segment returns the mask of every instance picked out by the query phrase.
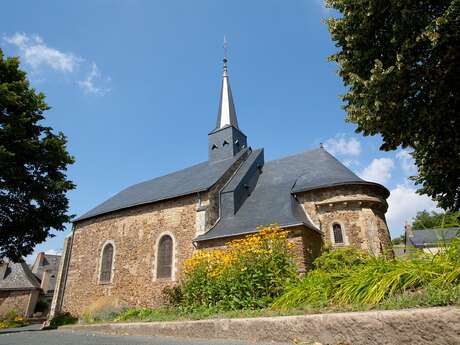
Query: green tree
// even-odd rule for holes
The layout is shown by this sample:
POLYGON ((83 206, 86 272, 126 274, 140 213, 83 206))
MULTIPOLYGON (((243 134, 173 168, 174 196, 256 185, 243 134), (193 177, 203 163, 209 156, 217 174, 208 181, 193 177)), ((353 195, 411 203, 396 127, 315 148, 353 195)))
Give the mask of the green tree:
POLYGON ((381 150, 394 150, 401 146, 411 148, 419 175, 411 177, 419 187, 418 193, 429 195, 444 209, 458 210, 460 206, 460 137, 458 133, 460 126, 460 0, 386 0, 326 0, 328 6, 338 11, 340 16, 329 18, 327 22, 332 38, 339 50, 329 58, 339 65, 339 73, 348 89, 343 98, 348 121, 357 125, 356 131, 365 135, 380 134, 383 140, 381 150))
POLYGON ((454 212, 438 213, 433 211, 431 212, 425 211, 418 212, 412 223, 412 228, 415 230, 429 229, 436 228, 441 228, 456 227, 460 226, 460 211, 454 212))
POLYGON ((5 257, 18 262, 22 257, 32 253, 35 245, 53 236, 51 229, 64 230, 64 223, 69 222, 67 191, 74 189, 74 184, 66 178, 65 172, 68 165, 75 161, 66 150, 66 138, 62 133, 54 134, 52 128, 41 125, 40 121, 44 119, 43 112, 49 109, 44 94, 35 92, 30 86, 25 73, 19 69, 19 60, 15 58, 5 58, 0 48, 0 259, 5 257))

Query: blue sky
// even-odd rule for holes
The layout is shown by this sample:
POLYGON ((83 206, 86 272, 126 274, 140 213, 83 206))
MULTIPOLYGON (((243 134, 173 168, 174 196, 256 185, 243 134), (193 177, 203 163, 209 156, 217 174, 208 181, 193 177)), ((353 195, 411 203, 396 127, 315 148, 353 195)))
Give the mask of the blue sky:
MULTIPOLYGON (((135 0, 47 1, 36 2, 16 0, 3 3, 3 13, 8 13, 0 23, 0 46, 7 55, 18 55, 34 87, 47 95, 47 102, 52 108, 46 115, 46 124, 68 135, 69 150, 77 159, 67 174, 78 187, 69 193, 71 213, 79 215, 131 184, 162 175, 207 159, 207 134, 215 125, 222 67, 222 42, 225 34, 229 43, 229 71, 240 127, 248 136, 249 144, 255 148, 264 147, 267 160, 317 147, 323 141, 329 151, 362 177, 382 183, 392 192, 387 218, 392 235, 400 234, 405 220, 410 220, 418 210, 434 208, 433 201, 415 194, 415 188, 406 178, 415 171, 407 151, 385 153, 378 150, 381 139, 354 134, 354 125, 346 123, 339 96, 345 91, 334 64, 326 60, 335 49, 322 19, 330 15, 319 0, 277 1, 139 1, 135 0)), ((38 246, 37 250, 60 251, 66 231, 38 246)))

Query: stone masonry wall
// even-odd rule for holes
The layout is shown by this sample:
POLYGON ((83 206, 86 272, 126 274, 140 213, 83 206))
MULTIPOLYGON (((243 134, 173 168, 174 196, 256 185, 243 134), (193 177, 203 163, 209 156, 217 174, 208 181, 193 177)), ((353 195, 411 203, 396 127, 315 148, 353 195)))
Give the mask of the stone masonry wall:
POLYGON ((31 291, 0 291, 0 317, 4 316, 9 312, 13 310, 19 314, 24 316, 28 316, 27 313, 31 291))
POLYGON ((67 279, 63 301, 63 311, 67 311, 80 316, 86 307, 107 296, 120 304, 153 307, 160 305, 163 301, 162 291, 164 287, 172 285, 179 279, 183 261, 192 255, 194 249, 192 241, 196 234, 195 228, 197 196, 189 196, 121 211, 116 213, 78 222, 75 228, 67 279), (157 242, 163 233, 168 233, 174 237, 174 262, 175 282, 170 279, 158 280, 155 275, 156 251, 157 242), (113 278, 111 284, 99 284, 99 269, 102 249, 105 243, 110 240, 114 245, 113 278))
POLYGON ((326 243, 336 246, 341 246, 333 242, 333 236, 332 227, 334 223, 340 224, 344 233, 344 245, 350 245, 378 254, 391 249, 391 241, 385 218, 385 213, 388 207, 385 197, 384 191, 377 187, 372 186, 354 185, 345 186, 320 189, 307 192, 299 193, 297 197, 312 220, 324 233, 324 239, 326 243))

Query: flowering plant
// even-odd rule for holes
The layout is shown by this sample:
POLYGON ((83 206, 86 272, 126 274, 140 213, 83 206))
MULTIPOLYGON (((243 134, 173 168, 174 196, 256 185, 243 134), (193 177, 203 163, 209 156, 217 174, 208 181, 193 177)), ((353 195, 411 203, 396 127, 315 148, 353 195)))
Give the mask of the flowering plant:
POLYGON ((274 298, 282 293, 286 284, 297 278, 296 268, 291 251, 292 244, 287 240, 288 232, 282 229, 279 225, 273 224, 256 229, 256 233, 226 243, 225 248, 199 250, 189 259, 185 263, 185 273, 180 287, 181 293, 180 305, 187 309, 193 309, 213 307, 221 310, 252 309, 268 306, 274 298))

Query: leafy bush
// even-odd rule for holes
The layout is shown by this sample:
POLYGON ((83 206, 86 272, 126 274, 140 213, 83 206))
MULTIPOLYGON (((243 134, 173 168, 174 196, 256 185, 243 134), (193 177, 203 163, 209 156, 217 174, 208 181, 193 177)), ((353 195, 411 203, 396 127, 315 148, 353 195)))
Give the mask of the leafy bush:
POLYGON ((165 301, 166 305, 171 306, 180 306, 180 304, 182 300, 182 292, 179 286, 175 286, 171 287, 167 286, 163 289, 162 293, 165 299, 165 301))
POLYGON ((78 322, 78 318, 77 318, 73 316, 68 312, 64 313, 59 315, 57 315, 51 320, 50 325, 54 327, 58 327, 60 326, 74 324, 78 322))
POLYGON ((5 315, 0 321, 0 329, 11 328, 21 327, 27 325, 28 323, 27 319, 23 316, 19 314, 16 310, 9 310, 5 315))
POLYGON ((347 247, 334 249, 330 247, 326 247, 322 255, 315 259, 314 263, 314 267, 319 270, 322 270, 326 272, 339 272, 343 270, 354 269, 367 263, 370 258, 369 254, 367 252, 351 247, 347 247))
POLYGON ((289 282, 297 279, 296 268, 290 250, 291 245, 287 240, 288 233, 275 224, 259 229, 258 233, 227 243, 227 248, 197 251, 192 258, 186 261, 184 278, 180 287, 180 307, 187 311, 203 308, 215 308, 219 310, 255 309, 269 306, 275 298, 281 294, 289 282))

